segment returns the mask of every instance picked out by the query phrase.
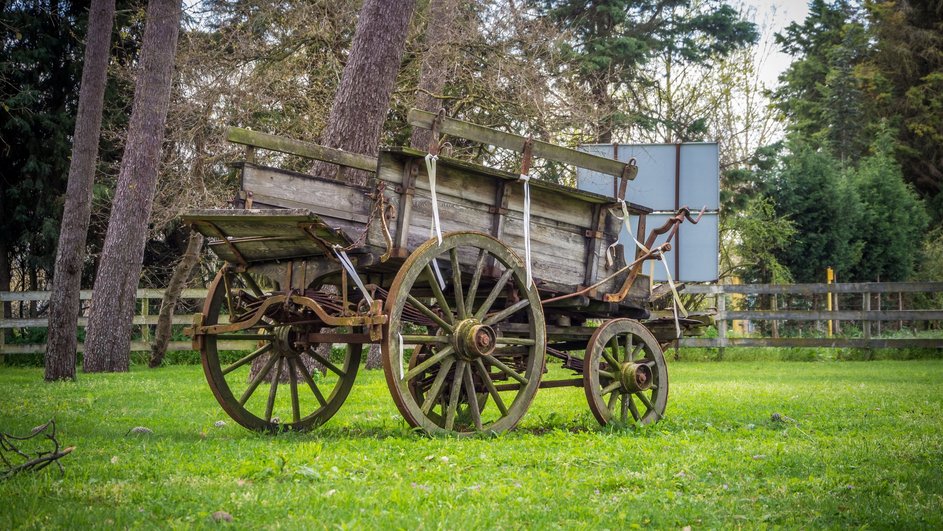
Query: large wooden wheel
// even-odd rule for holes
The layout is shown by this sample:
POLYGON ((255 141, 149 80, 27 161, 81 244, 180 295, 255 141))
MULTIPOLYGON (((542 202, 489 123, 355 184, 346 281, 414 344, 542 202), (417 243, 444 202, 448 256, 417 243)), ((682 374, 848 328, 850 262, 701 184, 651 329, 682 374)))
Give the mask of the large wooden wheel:
POLYGON ((667 367, 661 347, 648 329, 637 321, 629 319, 615 319, 607 322, 597 329, 587 345, 584 361, 584 390, 591 410, 596 419, 603 425, 615 422, 627 423, 634 422, 645 424, 657 422, 664 415, 668 394, 668 378, 667 367))
POLYGON ((445 235, 441 243, 432 238, 413 252, 403 265, 392 284, 386 304, 389 319, 382 344, 382 359, 388 387, 398 408, 409 424, 430 433, 453 433, 463 435, 479 432, 501 432, 512 428, 520 421, 536 394, 543 371, 546 341, 542 309, 536 288, 528 289, 524 265, 519 257, 498 240, 482 233, 456 232, 445 235), (484 410, 485 401, 493 404, 484 410))
MULTIPOLYGON (((251 329, 227 333, 205 334, 202 340, 201 357, 205 375, 216 399, 231 418, 246 428, 263 431, 276 431, 280 429, 305 430, 324 423, 334 415, 347 397, 354 382, 361 357, 362 344, 348 344, 343 360, 333 360, 324 357, 316 351, 317 344, 308 343, 309 335, 321 332, 323 324, 315 324, 309 314, 285 311, 283 304, 278 303, 251 329), (252 352, 238 358, 226 355, 226 344, 237 340, 258 342, 252 352), (311 364, 305 357, 315 361, 325 368, 324 373, 307 368, 311 364)), ((235 273, 225 266, 218 274, 210 288, 203 310, 203 326, 243 321, 269 298, 285 296, 263 293, 253 279, 244 273, 235 273)))

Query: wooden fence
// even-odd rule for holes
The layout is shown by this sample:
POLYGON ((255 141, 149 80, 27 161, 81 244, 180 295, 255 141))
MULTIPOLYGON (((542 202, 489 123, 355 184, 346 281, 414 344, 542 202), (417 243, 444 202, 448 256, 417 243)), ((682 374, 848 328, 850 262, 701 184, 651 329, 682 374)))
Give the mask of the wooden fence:
MULTIPOLYGON (((679 345, 683 347, 783 347, 943 348, 943 333, 937 338, 895 337, 880 337, 891 322, 891 328, 902 329, 905 323, 927 323, 943 321, 943 309, 904 309, 905 303, 918 294, 943 294, 943 282, 906 282, 902 283, 853 283, 774 285, 690 285, 685 288, 686 293, 703 295, 713 299, 716 312, 717 338, 683 338, 679 345), (824 323, 832 320, 834 331, 831 337, 779 337, 779 329, 784 322, 824 323), (771 337, 728 337, 728 326, 735 320, 757 322, 770 321, 771 337), (753 297, 752 310, 727 310, 729 297, 753 297), (861 332, 860 338, 841 335, 843 325, 854 324, 861 332), (769 299, 768 309, 756 309, 758 300, 769 299), (806 300, 805 308, 795 309, 796 300, 806 300), (830 299, 832 303, 831 310, 819 308, 830 299)), ((150 347, 150 326, 156 325, 163 290, 143 289, 137 291, 138 305, 132 324, 139 329, 131 351, 148 351, 150 347)), ((6 331, 10 329, 45 328, 48 322, 46 317, 21 317, 3 316, 0 320, 0 355, 44 353, 45 345, 41 343, 22 344, 5 343, 6 331)), ((49 300, 50 292, 0 292, 0 302, 13 304, 22 316, 28 305, 42 305, 49 300)), ((206 289, 187 289, 182 293, 181 301, 200 302, 206 295, 206 289)), ((221 343, 221 348, 234 350, 251 348, 252 343, 247 341, 229 341, 221 343)), ((192 324, 193 314, 183 313, 173 316, 174 325, 192 324)), ((171 341, 167 350, 190 350, 190 341, 171 341)), ((92 290, 83 290, 79 298, 86 303, 91 299, 92 290)), ((80 317, 78 326, 85 327, 88 318, 80 317)), ((80 342, 77 350, 83 351, 80 342)))
POLYGON ((713 298, 716 311, 717 338, 683 338, 679 346, 698 347, 768 347, 943 348, 943 332, 936 338, 901 337, 899 333, 891 337, 881 337, 884 332, 902 330, 921 322, 926 329, 931 323, 943 321, 943 309, 905 309, 905 302, 912 302, 915 295, 943 293, 943 282, 886 282, 882 283, 848 283, 773 285, 769 284, 747 285, 688 285, 684 293, 700 294, 713 298), (729 325, 736 320, 767 323, 768 337, 728 337, 729 325), (780 337, 779 330, 785 323, 817 323, 814 335, 827 337, 780 337), (752 298, 751 309, 728 310, 728 297, 752 298), (842 336, 843 326, 853 325, 861 334, 856 337, 842 336), (830 322, 831 335, 821 324, 830 322), (759 309, 765 300, 767 309, 759 309))
MULTIPOLYGON (((138 333, 132 336, 140 339, 131 342, 131 350, 135 352, 150 350, 151 326, 157 324, 159 307, 164 291, 156 289, 138 289, 136 311, 131 325, 138 328, 138 333)), ((7 354, 32 354, 45 352, 45 343, 15 344, 7 343, 5 338, 7 329, 46 328, 48 324, 48 317, 13 317, 5 315, 0 319, 0 356, 7 354)), ((14 306, 13 314, 23 314, 30 304, 42 306, 49 301, 51 291, 33 291, 31 292, 0 292, 0 302, 5 304, 10 303, 14 306)), ((206 297, 207 289, 185 289, 181 296, 181 300, 200 301, 206 297)), ((193 314, 174 315, 172 323, 176 325, 192 325, 193 314)), ((188 341, 171 341, 167 350, 190 350, 192 344, 188 341)), ((92 290, 82 290, 79 296, 85 308, 92 295, 92 290)), ((224 348, 240 349, 250 345, 246 342, 233 342, 232 346, 228 344, 224 348)), ((78 325, 83 328, 87 323, 87 317, 80 315, 78 325)), ((78 345, 79 353, 84 349, 81 341, 78 345)))

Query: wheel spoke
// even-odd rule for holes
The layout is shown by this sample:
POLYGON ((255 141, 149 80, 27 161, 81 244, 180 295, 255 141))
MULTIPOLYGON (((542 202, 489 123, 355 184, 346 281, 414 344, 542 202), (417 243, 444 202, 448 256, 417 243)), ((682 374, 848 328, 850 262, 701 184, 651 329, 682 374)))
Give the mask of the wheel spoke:
POLYGON ((265 364, 262 369, 250 383, 248 387, 238 401, 241 406, 244 406, 245 404, 257 388, 261 382, 271 370, 278 358, 277 356, 271 356, 265 364))
POLYGON ((640 392, 636 392, 635 394, 643 404, 647 410, 646 412, 651 411, 656 411, 654 406, 648 397, 644 393, 640 392))
POLYGON ((628 333, 625 340, 625 354, 624 361, 631 362, 634 354, 633 351, 634 338, 634 334, 628 333))
POLYGON ((628 360, 629 362, 633 362, 635 360, 635 356, 641 351, 644 346, 644 343, 643 343, 636 346, 635 347, 630 355, 628 360))
MULTIPOLYGON (((619 360, 620 358, 619 352, 620 350, 618 341, 618 337, 614 335, 609 341, 608 346, 611 355, 614 360, 619 360)), ((616 366, 621 365, 618 363, 616 363, 616 366)))
POLYGON ((492 315, 483 321, 484 324, 489 326, 502 321, 516 312, 530 305, 530 300, 524 298, 511 306, 492 315))
POLYGON ((304 352, 319 362, 327 368, 342 378, 346 376, 346 372, 335 366, 335 365, 311 348, 310 348, 304 352))
POLYGON ((470 364, 465 364, 464 369, 464 384, 466 393, 466 397, 468 401, 470 413, 476 429, 481 430, 482 428, 482 424, 476 391, 474 385, 472 373, 472 369, 470 364))
POLYGON ((616 373, 605 371, 600 370, 599 373, 602 376, 606 376, 611 379, 614 380, 618 380, 619 376, 617 373, 616 373))
POLYGON ((600 392, 600 396, 604 396, 615 391, 621 387, 621 382, 617 380, 604 387, 600 392))
POLYGON ((427 369, 440 361, 451 353, 453 348, 450 344, 437 352, 430 357, 408 371, 403 377, 403 381, 408 381, 423 373, 427 369))
POLYGON ((299 401, 296 370, 295 368, 296 364, 294 358, 288 358, 290 391, 293 423, 297 423, 301 421, 300 412, 300 406, 299 401))
POLYGON ((484 382, 490 394, 503 416, 507 415, 507 409, 490 376, 490 373, 480 358, 475 360, 480 376, 484 382))
POLYGON ((635 420, 636 421, 640 421, 641 417, 637 408, 635 404, 631 394, 626 394, 625 399, 632 414, 635 420))
POLYGON ((417 299, 408 293, 406 298, 413 307, 437 323, 438 325, 449 333, 453 333, 453 329, 452 325, 444 320, 437 314, 417 299))
POLYGON ((455 373, 453 378, 451 392, 446 413, 445 428, 447 430, 453 430, 455 418, 457 412, 459 395, 460 395, 462 375, 464 371, 465 360, 458 360, 456 367, 455 373))
POLYGON ((271 422, 275 399, 277 394, 277 390, 284 363, 284 358, 279 357, 274 375, 270 384, 269 393, 265 413, 265 418, 266 422, 271 422))
POLYGON ((323 395, 314 381, 306 366, 302 362, 296 363, 296 365, 303 378, 318 401, 323 408, 327 403, 323 395))
POLYGON ((439 284, 438 278, 434 273, 430 262, 425 269, 425 273, 435 298, 439 305, 449 324, 453 324, 452 310, 439 284))
POLYGON ((607 406, 609 411, 611 415, 615 415, 615 406, 618 399, 620 395, 619 393, 612 393, 609 398, 607 406))
POLYGON ((536 344, 536 340, 528 338, 506 337, 496 337, 496 345, 501 346, 509 346, 513 345, 522 346, 532 346, 536 344))
POLYGON ((443 362, 429 391, 423 402, 421 408, 424 414, 428 415, 432 408, 436 403, 440 395, 449 370, 454 363, 454 358, 447 358, 443 362))
POLYGON ((450 339, 446 336, 411 335, 402 335, 403 343, 418 344, 448 344, 450 339))
POLYGON ((246 356, 240 359, 231 365, 223 369, 221 374, 226 375, 252 361, 268 351, 272 348, 272 344, 268 343, 246 356))
POLYGON ((460 267, 457 248, 452 248, 450 251, 450 257, 453 274, 453 287, 457 312, 460 319, 466 319, 467 317, 466 307, 464 298, 460 267))
POLYGON ((502 275, 494 286, 486 299, 482 304, 475 314, 475 319, 482 320, 483 316, 488 312, 498 297, 510 278, 514 271, 513 269, 509 268, 502 275))
POLYGON ((620 395, 621 405, 620 419, 622 423, 628 423, 628 409, 630 397, 626 394, 620 395))
POLYGON ((525 377, 521 375, 493 356, 489 355, 485 357, 487 361, 512 378, 516 380, 523 385, 527 385, 528 381, 525 377))
POLYGON ((620 363, 616 361, 616 359, 607 351, 604 346, 602 349, 602 355, 611 368, 616 369, 620 366, 620 363))
POLYGON ((473 275, 466 298, 465 306, 468 314, 474 314, 474 304, 478 286, 483 272, 486 259, 489 255, 485 249, 480 249, 478 258, 475 267, 473 275))

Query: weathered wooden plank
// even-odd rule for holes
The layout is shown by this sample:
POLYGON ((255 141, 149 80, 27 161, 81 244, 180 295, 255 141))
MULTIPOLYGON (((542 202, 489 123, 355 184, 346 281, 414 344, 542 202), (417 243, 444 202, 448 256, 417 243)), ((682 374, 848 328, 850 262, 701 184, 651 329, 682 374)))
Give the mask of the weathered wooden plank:
POLYGON ((230 127, 227 131, 227 140, 234 143, 242 144, 279 152, 323 161, 343 166, 372 172, 376 171, 376 158, 370 156, 327 147, 312 143, 295 140, 235 127, 230 127))
POLYGON ((943 338, 928 338, 924 339, 912 338, 867 339, 851 338, 840 338, 833 338, 684 338, 680 339, 680 346, 685 347, 711 348, 730 347, 798 347, 821 348, 943 348, 943 338))
MULTIPOLYGON (((4 354, 44 354, 46 349, 46 344, 5 344, 0 352, 4 354)), ((219 350, 225 350, 246 351, 254 349, 259 342, 253 341, 227 341, 218 341, 217 346, 219 350)), ((191 341, 170 341, 167 347, 167 351, 189 351, 193 350, 191 341)), ((133 352, 146 352, 151 350, 150 342, 132 341, 130 351, 133 352)), ((84 352, 84 343, 77 343, 77 352, 84 352)))
MULTIPOLYGON (((28 291, 26 292, 0 292, 0 302, 33 301, 46 301, 50 299, 52 291, 28 291)), ((162 299, 164 295, 164 290, 156 289, 138 289, 136 293, 136 298, 141 299, 162 299)), ((207 289, 184 289, 180 297, 184 299, 202 299, 206 297, 207 289)), ((91 300, 93 295, 93 290, 80 290, 80 300, 91 300)))
POLYGON ((261 166, 245 164, 242 173, 242 189, 253 194, 253 201, 266 204, 272 204, 284 208, 304 208, 320 216, 366 223, 374 202, 370 197, 374 192, 373 188, 356 186, 342 181, 318 178, 310 175, 261 166))
POLYGON ((737 294, 797 294, 830 293, 922 293, 943 292, 943 282, 868 282, 866 283, 841 283, 827 284, 823 283, 807 284, 764 284, 742 285, 688 285, 685 289, 686 293, 699 294, 716 294, 720 293, 737 294))
MULTIPOLYGON (((534 157, 548 159, 615 176, 622 176, 626 164, 610 159, 597 156, 533 139, 532 152, 534 157)), ((522 136, 503 132, 468 122, 443 116, 439 126, 439 132, 516 151, 522 152, 526 138, 522 136)), ((410 125, 431 130, 436 114, 416 109, 411 109, 407 118, 410 125)), ((629 178, 635 178, 632 173, 629 178)))
MULTIPOLYGON (((12 318, 0 319, 0 329, 27 328, 44 328, 48 326, 48 318, 45 317, 41 318, 12 318)), ((158 322, 158 316, 154 315, 137 315, 132 318, 132 325, 156 325, 158 322)), ((192 323, 192 315, 174 315, 172 319, 172 324, 176 324, 187 325, 192 323)), ((87 326, 88 317, 79 317, 77 325, 81 327, 87 326)))
POLYGON ((943 320, 943 310, 849 310, 831 311, 778 310, 776 311, 729 311, 717 317, 723 317, 729 320, 741 320, 745 319, 758 320, 784 320, 807 321, 843 320, 874 321, 894 321, 898 320, 915 321, 943 320))

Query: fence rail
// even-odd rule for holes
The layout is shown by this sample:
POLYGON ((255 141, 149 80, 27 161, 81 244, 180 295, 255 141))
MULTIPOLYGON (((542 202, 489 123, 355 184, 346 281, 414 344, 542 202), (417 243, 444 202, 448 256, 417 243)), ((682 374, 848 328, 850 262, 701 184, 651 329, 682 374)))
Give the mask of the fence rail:
POLYGON ((904 309, 904 294, 911 296, 943 293, 943 282, 870 282, 866 283, 831 283, 775 285, 771 284, 737 285, 690 285, 685 288, 685 293, 706 295, 714 298, 716 313, 715 319, 718 334, 717 338, 683 338, 678 345, 688 347, 774 347, 863 348, 943 348, 943 338, 881 337, 883 323, 892 322, 901 330, 904 323, 930 323, 943 321, 943 309, 904 309), (834 324, 834 334, 830 333, 830 337, 779 337, 779 328, 783 321, 829 323, 829 331, 834 324), (728 337, 729 325, 735 320, 771 322, 772 337, 728 337), (759 309, 754 299, 753 309, 741 310, 727 310, 728 296, 751 297, 769 296, 768 309, 759 309), (841 335, 841 325, 851 321, 861 327, 862 337, 849 337, 841 335), (797 309, 779 307, 789 297, 805 301, 807 308, 797 309), (897 308, 887 309, 882 307, 883 300, 896 295, 889 303, 896 304, 897 308), (857 294, 861 296, 856 302, 848 298, 857 294), (820 308, 824 301, 827 308, 820 308))
MULTIPOLYGON (((150 351, 150 326, 157 324, 159 305, 165 291, 157 289, 138 289, 137 294, 136 314, 132 318, 132 325, 138 328, 140 339, 131 342, 131 352, 150 351)), ((6 343, 6 330, 29 328, 46 328, 48 324, 48 317, 14 317, 4 315, 0 320, 0 357, 9 354, 44 354, 46 345, 42 343, 6 343)), ((0 303, 9 303, 18 304, 25 308, 30 303, 39 303, 48 301, 51 295, 50 291, 30 291, 28 292, 0 292, 0 303)), ((205 299, 207 293, 207 289, 184 289, 179 299, 192 301, 205 299)), ((253 343, 248 341, 220 341, 220 350, 239 350, 253 347, 253 343)), ((168 345, 168 351, 183 351, 192 349, 191 341, 171 341, 168 345)), ((192 323, 193 314, 174 315, 172 323, 176 325, 187 325, 192 323)), ((80 301, 89 301, 92 297, 92 290, 81 290, 80 301)), ((87 326, 87 317, 79 316, 78 327, 87 326)), ((76 347, 79 352, 84 351, 84 346, 80 341, 76 347)))
MULTIPOLYGON (((714 297, 718 338, 684 338, 679 342, 681 347, 764 347, 943 348, 943 338, 899 338, 872 337, 881 334, 883 322, 896 322, 900 328, 904 322, 943 322, 943 309, 903 309, 904 294, 943 294, 943 282, 903 282, 899 283, 855 283, 768 285, 690 285, 685 288, 686 293, 714 297), (833 322, 837 332, 842 322, 853 321, 861 326, 862 337, 846 337, 836 334, 832 337, 777 337, 781 321, 810 322, 833 322), (729 326, 734 320, 772 322, 773 337, 728 337, 729 326), (770 296, 769 309, 727 310, 727 298, 731 296, 770 296), (813 302, 808 309, 780 309, 780 298, 795 297, 813 297, 813 302), (896 294, 897 309, 882 309, 882 298, 896 294), (862 295, 856 308, 850 308, 847 296, 856 294, 862 295), (831 310, 816 308, 822 298, 831 299, 831 310), (840 295, 845 295, 844 309, 839 309, 840 295)), ((137 352, 150 350, 150 326, 158 324, 157 307, 163 296, 163 289, 139 289, 137 293, 137 309, 131 325, 138 327, 140 340, 132 341, 131 350, 137 352)), ((19 344, 5 343, 6 332, 11 329, 44 328, 49 324, 46 317, 14 317, 4 315, 0 320, 0 355, 44 353, 45 343, 19 344)), ((18 304, 22 306, 49 301, 51 294, 48 290, 27 292, 0 292, 0 303, 18 304)), ((185 289, 180 300, 195 301, 205 299, 206 289, 185 289)), ((223 341, 219 346, 226 351, 250 348, 254 345, 249 341, 223 341)), ((191 350, 190 341, 170 341, 168 351, 191 350)), ((192 323, 193 313, 174 315, 173 324, 183 325, 192 323)), ((82 301, 92 300, 92 290, 82 290, 79 295, 82 301)), ((85 316, 79 318, 79 326, 84 327, 88 320, 85 316)), ((77 350, 84 350, 80 342, 77 350)))

